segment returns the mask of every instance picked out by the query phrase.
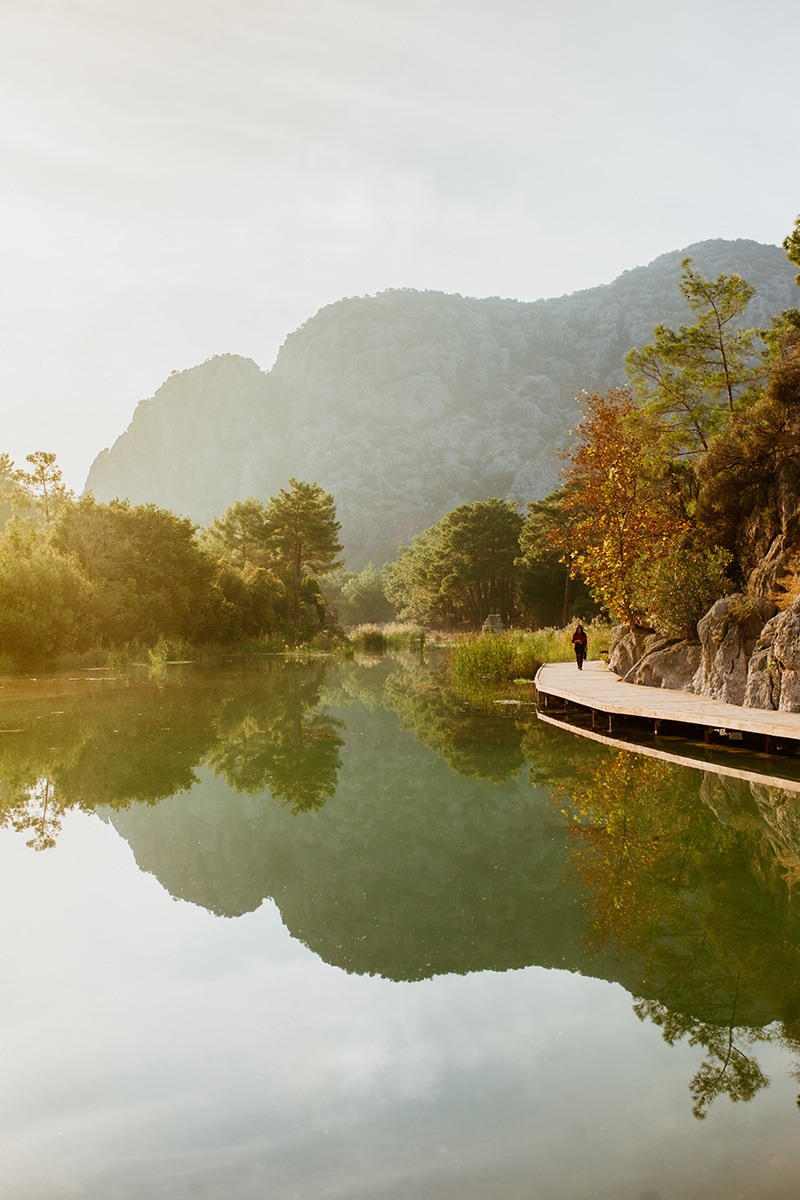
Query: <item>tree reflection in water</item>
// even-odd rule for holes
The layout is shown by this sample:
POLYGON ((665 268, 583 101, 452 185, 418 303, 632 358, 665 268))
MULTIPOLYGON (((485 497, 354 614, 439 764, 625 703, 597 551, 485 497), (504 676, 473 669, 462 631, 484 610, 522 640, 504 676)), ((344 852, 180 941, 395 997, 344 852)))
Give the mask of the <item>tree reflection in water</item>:
POLYGON ((759 1042, 775 1041, 797 1052, 800 1005, 800 927, 792 901, 792 882, 786 869, 787 858, 797 861, 797 845, 789 846, 784 832, 780 855, 763 817, 768 808, 763 794, 761 820, 746 785, 738 790, 737 818, 721 822, 707 798, 719 795, 719 785, 673 764, 619 751, 598 770, 588 770, 582 780, 554 790, 554 797, 570 821, 571 866, 584 887, 591 918, 591 941, 647 956, 647 995, 637 999, 634 1008, 640 1019, 654 1021, 670 1046, 683 1039, 706 1050, 706 1057, 691 1082, 692 1112, 702 1120, 715 1097, 726 1094, 732 1101, 748 1101, 770 1083, 750 1049, 759 1042))
POLYGON ((335 794, 342 725, 319 708, 325 665, 286 668, 276 661, 255 674, 249 669, 245 688, 237 672, 192 672, 172 678, 128 678, 105 683, 94 694, 82 681, 76 694, 59 696, 59 710, 54 713, 51 700, 28 699, 13 706, 15 730, 0 740, 0 825, 31 833, 28 844, 37 850, 54 847, 66 811, 75 808, 87 811, 103 806, 119 809, 134 803, 155 804, 196 784, 195 767, 206 762, 235 789, 251 794, 266 790, 296 813, 318 809, 335 794))
POLYGON ((293 814, 318 810, 335 795, 341 760, 339 752, 345 741, 340 735, 345 723, 318 709, 325 676, 325 666, 320 664, 302 671, 292 669, 276 674, 269 704, 260 704, 254 712, 251 697, 241 695, 227 704, 216 721, 218 740, 204 761, 235 790, 253 795, 269 790, 274 797, 291 806, 293 814))
POLYGON ((324 958, 352 970, 412 980, 445 971, 500 970, 537 963, 618 979, 636 997, 636 1014, 657 1025, 670 1045, 683 1039, 707 1052, 691 1086, 694 1115, 702 1118, 717 1095, 748 1101, 768 1084, 752 1050, 766 1040, 795 1049, 800 1035, 800 913, 792 903, 792 883, 800 877, 800 806, 797 795, 707 776, 667 763, 601 747, 526 718, 524 708, 507 707, 501 721, 453 696, 441 674, 412 658, 330 670, 323 662, 302 666, 269 659, 260 669, 169 672, 166 678, 124 679, 102 685, 75 684, 72 696, 15 703, 0 745, 0 823, 24 832, 35 849, 52 847, 67 809, 124 809, 190 793, 201 775, 221 781, 200 827, 190 801, 125 819, 126 836, 139 840, 138 854, 174 893, 229 915, 256 908, 267 894, 279 898, 286 925, 324 958), (548 795, 555 783, 555 797, 568 818, 566 838, 560 836, 548 795), (580 890, 561 887, 565 846, 580 890), (312 824, 276 818, 282 806, 299 816, 327 810, 312 824), (345 727, 340 712, 352 725, 347 771, 342 770, 345 727), (240 794, 261 798, 252 811, 236 804, 240 794), (397 870, 413 857, 414 871, 397 870))

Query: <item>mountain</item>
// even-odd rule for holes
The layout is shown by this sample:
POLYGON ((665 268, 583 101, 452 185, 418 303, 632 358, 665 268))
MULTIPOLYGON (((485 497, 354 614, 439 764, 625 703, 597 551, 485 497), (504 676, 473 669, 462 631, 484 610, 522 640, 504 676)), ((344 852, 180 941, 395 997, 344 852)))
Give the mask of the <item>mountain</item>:
POLYGON ((205 525, 235 500, 252 495, 265 501, 294 477, 318 483, 335 496, 348 566, 390 560, 399 547, 457 505, 495 495, 522 503, 547 495, 559 478, 558 448, 566 443, 576 418, 575 395, 625 384, 624 356, 649 341, 656 323, 691 323, 691 312, 678 290, 681 259, 690 254, 702 274, 739 273, 758 289, 746 318, 751 325, 768 325, 772 315, 797 303, 795 273, 780 248, 744 240, 712 240, 663 255, 650 264, 625 272, 610 284, 546 300, 481 299, 404 289, 340 301, 324 308, 286 339, 270 372, 237 355, 218 355, 191 369, 172 374, 152 398, 139 403, 128 430, 94 461, 85 486, 101 501, 124 495, 136 503, 155 502, 205 525))

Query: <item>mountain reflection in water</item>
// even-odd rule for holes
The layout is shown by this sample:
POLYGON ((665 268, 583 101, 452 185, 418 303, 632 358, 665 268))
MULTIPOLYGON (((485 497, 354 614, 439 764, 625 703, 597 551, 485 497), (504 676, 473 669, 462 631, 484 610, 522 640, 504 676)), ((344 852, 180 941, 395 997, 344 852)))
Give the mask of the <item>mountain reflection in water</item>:
POLYGON ((501 717, 474 709, 447 690, 436 670, 415 660, 387 659, 371 665, 295 665, 273 659, 258 670, 180 670, 171 675, 80 686, 75 695, 14 705, 14 731, 0 737, 0 801, 3 823, 19 829, 36 849, 53 848, 66 809, 96 810, 129 842, 140 868, 153 874, 171 894, 229 918, 254 910, 272 897, 289 932, 329 963, 354 972, 398 980, 536 965, 561 968, 621 983, 634 998, 637 1015, 658 1025, 669 1043, 685 1038, 704 1049, 705 1058, 691 1085, 693 1112, 702 1118, 716 1095, 748 1100, 768 1083, 753 1050, 767 1038, 795 1050, 800 1033, 800 925, 791 892, 800 872, 799 797, 608 749, 540 724, 524 706, 501 717))

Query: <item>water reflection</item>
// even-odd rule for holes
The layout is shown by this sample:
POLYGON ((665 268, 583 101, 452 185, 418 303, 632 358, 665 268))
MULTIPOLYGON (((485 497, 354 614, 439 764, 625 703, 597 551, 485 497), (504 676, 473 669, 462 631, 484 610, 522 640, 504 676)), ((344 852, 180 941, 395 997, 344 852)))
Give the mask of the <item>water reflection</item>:
POLYGON ((326 669, 320 663, 315 667, 279 671, 271 676, 269 695, 260 694, 256 703, 251 693, 242 691, 228 698, 214 719, 216 741, 203 761, 236 792, 255 796, 268 790, 273 797, 290 806, 292 814, 317 810, 336 794, 337 778, 341 762, 339 751, 343 744, 344 723, 318 707, 326 669))
POLYGON ((127 679, 6 706, 8 732, 0 733, 0 817, 37 849, 53 848, 66 810, 96 811, 128 841, 141 869, 154 875, 172 895, 227 917, 239 917, 273 898, 289 931, 331 965, 396 981, 536 965, 563 968, 620 983, 634 996, 637 1016, 658 1026, 669 1044, 684 1040, 704 1052, 691 1086, 693 1112, 702 1118, 717 1095, 748 1101, 769 1083, 758 1061, 758 1044, 770 1039, 793 1051, 800 1035, 800 918, 791 897, 800 872, 800 796, 621 752, 538 723, 524 706, 504 708, 502 718, 469 708, 449 693, 440 673, 418 660, 387 659, 370 664, 298 666, 272 660, 258 670, 175 671, 159 679, 127 679))
POLYGON ((339 723, 319 706, 326 671, 323 664, 290 667, 276 661, 256 672, 176 672, 171 678, 130 678, 69 688, 57 700, 29 698, 13 703, 14 729, 0 733, 0 821, 18 830, 32 832, 28 843, 38 850, 53 847, 66 809, 126 808, 134 803, 153 805, 198 785, 197 767, 205 762, 235 790, 252 795, 268 788, 272 797, 297 812, 317 809, 335 794, 342 740, 339 723))
POLYGON ((684 1038, 707 1053, 690 1086, 694 1115, 703 1119, 714 1097, 724 1094, 734 1101, 749 1100, 769 1082, 751 1050, 760 1041, 777 1040, 794 1050, 800 1026, 800 916, 792 899, 792 884, 796 878, 798 795, 699 773, 618 750, 600 769, 588 769, 583 779, 555 790, 556 801, 570 821, 571 867, 584 886, 591 942, 646 955, 645 988, 634 1005, 638 1016, 659 1026, 669 1045, 684 1038))

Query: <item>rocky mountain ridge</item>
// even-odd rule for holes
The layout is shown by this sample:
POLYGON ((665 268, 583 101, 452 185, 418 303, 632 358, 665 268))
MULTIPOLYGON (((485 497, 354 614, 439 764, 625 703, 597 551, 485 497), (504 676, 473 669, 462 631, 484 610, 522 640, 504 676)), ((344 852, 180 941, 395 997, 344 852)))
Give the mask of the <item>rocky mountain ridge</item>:
POLYGON ((681 259, 688 253, 703 274, 740 273, 758 289, 747 316, 750 325, 767 326, 774 314, 798 302, 793 270, 781 249, 752 242, 714 240, 663 255, 650 264, 625 272, 610 284, 547 300, 474 299, 440 293, 393 289, 372 297, 344 299, 323 309, 286 339, 270 372, 237 355, 221 355, 170 377, 151 399, 140 402, 127 431, 94 461, 85 486, 101 501, 124 495, 136 503, 155 502, 205 525, 235 500, 252 495, 265 501, 294 477, 316 482, 335 496, 348 566, 390 560, 398 548, 457 505, 496 496, 522 503, 542 497, 556 485, 559 471, 557 449, 567 443, 576 418, 576 394, 625 384, 624 358, 630 348, 647 343, 657 322, 688 323, 692 316, 678 289, 681 259))

